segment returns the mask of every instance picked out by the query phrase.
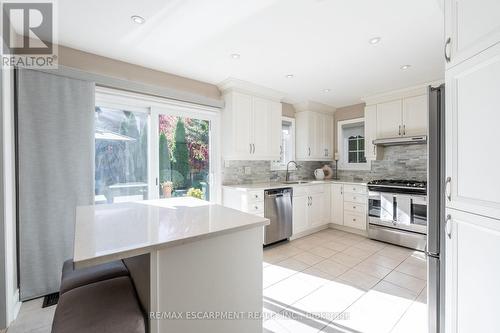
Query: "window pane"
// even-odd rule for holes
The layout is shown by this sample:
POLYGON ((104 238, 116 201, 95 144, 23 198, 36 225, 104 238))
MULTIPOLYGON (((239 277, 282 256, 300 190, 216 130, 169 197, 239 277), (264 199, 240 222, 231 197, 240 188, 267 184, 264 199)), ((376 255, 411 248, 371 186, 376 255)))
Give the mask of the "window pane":
POLYGON ((357 153, 355 152, 349 152, 348 155, 348 163, 357 163, 357 153))
POLYGON ((360 137, 358 141, 358 149, 360 150, 364 150, 365 148, 364 149, 365 143, 365 141, 363 137, 360 137))
POLYGON ((210 168, 209 161, 209 121, 191 118, 168 115, 159 115, 159 160, 160 194, 160 198, 186 196, 191 196, 206 200, 210 200, 209 177, 210 168))
POLYGON ((145 113, 100 107, 96 107, 95 112, 96 125, 95 134, 95 203, 108 203, 141 200, 148 198, 148 168, 147 143, 148 139, 147 126, 148 115, 145 113))
POLYGON ((358 149, 357 146, 357 141, 356 137, 349 137, 348 142, 348 150, 351 151, 356 151, 358 149))

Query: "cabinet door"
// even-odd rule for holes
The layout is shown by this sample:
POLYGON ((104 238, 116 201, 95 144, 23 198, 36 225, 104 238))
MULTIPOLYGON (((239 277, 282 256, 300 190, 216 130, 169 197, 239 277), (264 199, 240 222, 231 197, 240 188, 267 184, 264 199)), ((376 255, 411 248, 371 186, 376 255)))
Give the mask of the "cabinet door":
POLYGON ((311 227, 321 226, 325 224, 324 211, 324 203, 325 197, 324 193, 316 193, 310 194, 311 202, 309 209, 309 215, 311 227))
POLYGON ((498 95, 500 84, 500 43, 482 53, 446 71, 446 174, 451 180, 447 185, 447 206, 453 208, 495 218, 500 219, 500 196, 497 192, 500 188, 500 177, 498 177, 498 167, 500 163, 500 154, 498 154, 498 145, 500 117, 498 95))
POLYGON ((309 196, 302 195, 300 196, 293 196, 293 215, 292 219, 293 223, 293 234, 302 233, 300 232, 306 231, 309 227, 308 213, 309 211, 309 196))
POLYGON ((231 130, 232 130, 234 140, 233 147, 234 151, 231 155, 233 154, 244 157, 250 157, 252 149, 251 145, 252 127, 252 98, 251 96, 239 93, 232 93, 231 100, 232 126, 231 130))
POLYGON ((324 115, 324 145, 326 150, 326 154, 325 159, 328 160, 333 160, 333 153, 334 155, 333 148, 333 116, 331 115, 324 115))
POLYGON ((281 103, 275 102, 261 98, 255 97, 253 99, 253 134, 252 136, 254 146, 253 159, 279 160, 280 156, 281 126, 281 115, 282 117, 281 103))
POLYGON ((344 219, 343 188, 343 184, 332 184, 331 187, 331 222, 340 225, 344 224, 343 217, 344 219))
POLYGON ((296 160, 307 160, 311 158, 310 142, 309 133, 310 123, 310 119, 307 112, 300 112, 296 114, 296 160))
POLYGON ((377 105, 370 105, 365 107, 365 156, 367 160, 377 160, 377 146, 373 144, 373 140, 377 138, 377 105))
POLYGON ((403 99, 403 127, 402 131, 404 136, 426 135, 428 131, 428 100, 427 95, 422 95, 418 96, 410 97, 403 99))
POLYGON ((466 332, 500 332, 500 322, 497 317, 500 306, 500 288, 497 283, 500 279, 500 234, 500 226, 499 221, 459 211, 448 209, 447 213, 450 218, 447 230, 451 236, 446 238, 446 259, 445 263, 446 295, 446 328, 447 333, 466 332))
POLYGON ((500 41, 500 1, 496 0, 446 0, 445 8, 446 34, 446 39, 450 38, 450 43, 448 53, 451 57, 451 61, 448 65, 449 68, 475 55, 500 41))
POLYGON ((325 143, 324 133, 325 127, 324 129, 323 115, 319 113, 313 112, 308 112, 311 119, 310 124, 309 130, 310 144, 312 152, 311 157, 317 160, 325 159, 325 148, 324 141, 325 143))
POLYGON ((386 138, 396 137, 402 134, 401 130, 402 120, 402 101, 400 100, 393 101, 377 104, 377 139, 386 138))
POLYGON ((252 142, 254 145, 254 150, 253 154, 256 159, 260 157, 264 158, 270 154, 270 144, 271 130, 273 129, 272 120, 272 115, 270 111, 270 101, 262 98, 257 97, 253 97, 253 125, 252 142))
POLYGON ((323 199, 324 203, 323 210, 323 220, 324 224, 327 224, 331 222, 331 207, 332 201, 331 197, 332 193, 331 189, 331 185, 324 185, 324 192, 323 199))

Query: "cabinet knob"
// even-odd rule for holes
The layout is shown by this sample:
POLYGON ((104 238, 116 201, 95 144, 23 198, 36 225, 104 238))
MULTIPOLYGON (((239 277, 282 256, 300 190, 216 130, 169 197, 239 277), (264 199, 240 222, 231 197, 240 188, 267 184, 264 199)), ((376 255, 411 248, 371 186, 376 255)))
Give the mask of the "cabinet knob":
POLYGON ((356 222, 356 218, 353 218, 353 222, 356 222))

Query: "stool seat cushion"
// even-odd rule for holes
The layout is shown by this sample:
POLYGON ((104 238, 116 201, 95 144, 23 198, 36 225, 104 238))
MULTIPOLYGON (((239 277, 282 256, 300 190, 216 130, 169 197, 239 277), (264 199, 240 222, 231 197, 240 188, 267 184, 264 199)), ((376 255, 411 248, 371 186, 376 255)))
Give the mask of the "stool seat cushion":
POLYGON ((121 260, 80 269, 75 269, 74 264, 72 260, 66 260, 63 265, 62 276, 60 290, 61 295, 70 290, 92 283, 123 276, 129 276, 129 272, 124 264, 121 260))
POLYGON ((146 321, 136 296, 135 290, 129 277, 119 277, 93 283, 70 290, 61 295, 55 313, 52 328, 52 333, 86 333, 90 332, 113 333, 146 333, 146 321))

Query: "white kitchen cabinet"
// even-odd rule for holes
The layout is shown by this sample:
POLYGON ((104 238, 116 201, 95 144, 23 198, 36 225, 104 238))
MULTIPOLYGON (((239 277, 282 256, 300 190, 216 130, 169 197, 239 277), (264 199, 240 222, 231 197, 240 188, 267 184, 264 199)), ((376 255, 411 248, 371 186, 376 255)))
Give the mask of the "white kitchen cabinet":
POLYGON ((428 126, 427 121, 428 114, 427 95, 410 96, 392 101, 376 104, 376 125, 377 139, 420 135, 426 135, 428 126))
POLYGON ((367 197, 366 193, 367 191, 366 186, 354 184, 331 184, 331 222, 335 224, 361 230, 366 230, 367 212, 367 197))
POLYGON ((320 112, 306 111, 296 113, 296 156, 297 160, 306 161, 331 161, 333 157, 333 116, 330 114, 325 114, 320 112))
POLYGON ((264 190, 243 190, 235 188, 229 187, 223 187, 222 194, 222 202, 224 206, 260 216, 264 216, 264 190))
POLYGON ((293 192, 293 234, 301 233, 327 224, 325 208, 325 185, 305 185, 301 186, 295 186, 293 192))
POLYGON ((280 141, 282 108, 281 103, 263 98, 250 95, 238 92, 229 92, 224 95, 225 103, 225 107, 222 114, 222 132, 223 154, 224 159, 229 160, 277 160, 280 156, 280 141))
POLYGON ((393 101, 377 104, 377 139, 397 137, 401 135, 402 117, 402 102, 400 99, 393 101))
POLYGON ((293 226, 293 234, 295 235, 307 231, 309 228, 309 197, 305 193, 302 195, 296 195, 294 194, 292 202, 293 202, 293 216, 292 220, 293 226))
POLYGON ((446 15, 445 34, 446 52, 451 60, 447 65, 448 69, 467 59, 494 45, 500 41, 500 1, 496 0, 446 0, 445 5, 445 17, 446 15))
POLYGON ((332 184, 331 187, 331 222, 338 225, 344 225, 344 217, 343 194, 343 184, 332 184))
POLYGON ((500 251, 500 222, 496 220, 448 208, 447 213, 450 219, 447 227, 450 237, 447 236, 445 270, 446 278, 446 332, 450 333, 463 332, 500 332, 500 322, 497 317, 500 306, 500 288, 497 283, 500 279, 500 268, 498 264, 500 251))
POLYGON ((377 139, 377 105, 369 105, 365 107, 365 156, 367 160, 374 160, 381 159, 383 153, 382 148, 378 146, 373 144, 373 140, 377 139))
POLYGON ((498 98, 500 83, 500 43, 470 59, 446 71, 446 173, 449 180, 446 190, 447 194, 447 207, 470 212, 489 217, 500 219, 500 196, 498 190, 500 186, 500 177, 497 176, 500 163, 500 156, 497 152, 498 148, 500 116, 498 98))
POLYGON ((403 99, 402 120, 403 127, 402 132, 404 136, 414 136, 427 134, 428 130, 428 100, 427 95, 421 95, 417 96, 408 97, 403 99))

